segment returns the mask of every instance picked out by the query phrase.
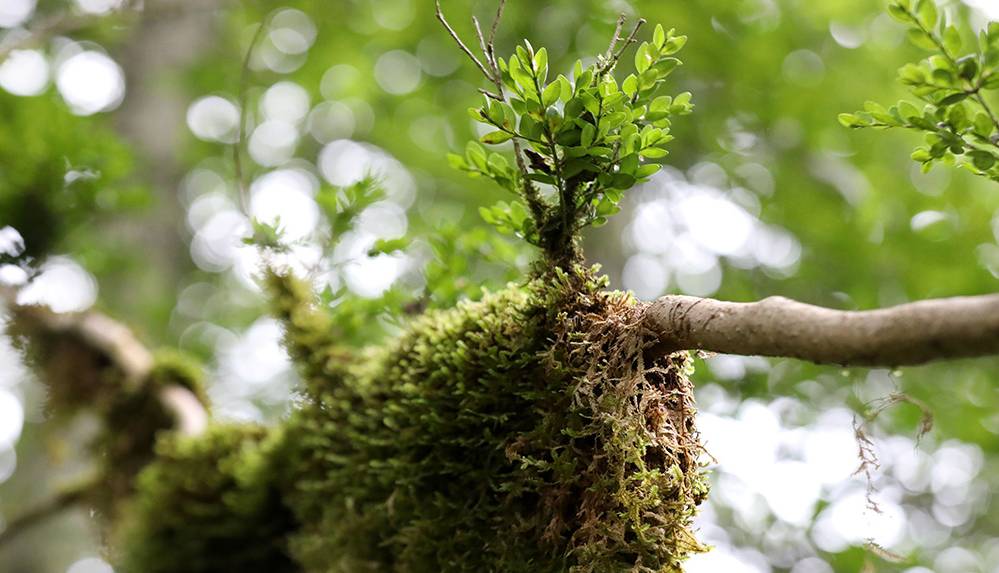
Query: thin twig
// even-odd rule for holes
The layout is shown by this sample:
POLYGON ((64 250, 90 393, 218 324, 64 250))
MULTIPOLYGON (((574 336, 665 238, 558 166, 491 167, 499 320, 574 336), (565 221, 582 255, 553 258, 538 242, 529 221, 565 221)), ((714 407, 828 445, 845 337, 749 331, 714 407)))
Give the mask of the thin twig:
MULTIPOLYGON (((488 56, 493 47, 492 42, 502 14, 504 0, 500 2, 496 18, 493 22, 489 40, 484 43, 484 54, 489 65, 488 70, 483 64, 467 47, 447 21, 443 14, 439 0, 435 0, 437 18, 447 30, 459 47, 479 68, 487 79, 493 83, 496 89, 495 93, 484 92, 487 96, 500 101, 505 101, 502 77, 496 58, 488 56)), ((520 136, 515 134, 512 143, 514 148, 515 160, 523 179, 524 191, 524 197, 538 228, 544 223, 544 206, 538 190, 534 186, 528 176, 529 172, 523 158, 523 151, 519 140, 520 136)), ((479 39, 483 43, 481 30, 476 19, 473 18, 479 39)))
POLYGON ((83 500, 86 496, 97 484, 93 481, 87 481, 79 485, 63 491, 40 505, 29 510, 22 514, 11 519, 0 533, 0 547, 10 542, 22 533, 48 519, 74 506, 83 500))
POLYGON ((477 17, 473 15, 471 18, 481 50, 485 57, 488 64, 492 67, 492 60, 490 59, 488 47, 477 17))
POLYGON ((615 30, 613 34, 609 45, 604 58, 609 61, 613 56, 615 47, 620 38, 620 34, 626 19, 626 15, 622 12, 618 18, 616 23, 615 30))
POLYGON ((488 79, 492 81, 494 78, 490 72, 475 55, 464 43, 445 18, 440 4, 440 0, 435 0, 436 10, 436 15, 438 19, 446 29, 462 51, 467 55, 485 76, 488 79))
POLYGON ((498 4, 497 11, 491 27, 487 42, 487 48, 486 56, 495 69, 496 66, 496 61, 494 45, 495 39, 499 24, 502 18, 506 0, 500 0, 498 4))
POLYGON ((482 88, 478 88, 478 91, 482 94, 491 99, 502 102, 505 101, 504 97, 498 94, 494 93, 482 88))
POLYGON ((250 217, 250 205, 247 181, 245 181, 242 163, 242 149, 244 145, 245 135, 247 96, 251 58, 268 25, 267 20, 261 22, 255 31, 244 57, 242 64, 238 92, 239 120, 237 138, 232 147, 235 176, 236 182, 239 192, 239 199, 242 210, 246 216, 250 217))
POLYGON ((623 44, 612 58, 612 63, 611 68, 618 61, 625 50, 634 42, 638 32, 640 29, 646 22, 645 18, 640 18, 636 23, 632 31, 623 44))

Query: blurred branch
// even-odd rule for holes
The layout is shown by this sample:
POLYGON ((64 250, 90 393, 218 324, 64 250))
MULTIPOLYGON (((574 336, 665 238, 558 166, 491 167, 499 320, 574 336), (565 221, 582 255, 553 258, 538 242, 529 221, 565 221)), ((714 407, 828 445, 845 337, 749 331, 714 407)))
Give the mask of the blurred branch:
POLYGON ((0 61, 2 61, 14 51, 39 46, 55 36, 86 28, 106 17, 134 10, 132 1, 126 1, 120 6, 102 14, 79 14, 67 10, 51 14, 45 16, 23 33, 8 31, 0 43, 0 61))
POLYGON ((242 150, 245 144, 247 96, 251 59, 256 47, 262 38, 264 32, 268 26, 268 21, 264 20, 260 23, 255 31, 247 48, 242 64, 238 91, 239 121, 237 132, 237 138, 233 145, 233 159, 235 179, 239 192, 239 198, 243 213, 250 218, 249 192, 242 165, 242 150))
POLYGON ((98 487, 99 483, 95 480, 87 480, 75 486, 63 490, 50 499, 26 512, 11 519, 0 533, 0 548, 13 540, 22 533, 48 519, 82 502, 91 491, 98 487))
POLYGON ((12 325, 17 331, 29 334, 42 334, 60 337, 70 337, 99 359, 93 363, 109 364, 121 374, 126 388, 134 392, 155 391, 155 398, 174 421, 176 430, 184 434, 197 435, 206 427, 209 413, 190 389, 177 385, 165 385, 161 387, 152 387, 150 377, 154 362, 151 352, 123 325, 102 314, 95 312, 72 314, 59 314, 41 306, 20 305, 16 302, 17 290, 7 287, 0 287, 0 300, 8 305, 12 318, 12 325))
POLYGON ((817 363, 857 366, 895 366, 919 364, 935 360, 999 354, 999 295, 926 300, 883 309, 864 311, 839 311, 806 304, 780 297, 772 297, 753 303, 737 303, 677 295, 662 297, 647 306, 644 325, 658 338, 658 344, 648 351, 655 356, 679 350, 694 349, 733 354, 797 358, 817 363))

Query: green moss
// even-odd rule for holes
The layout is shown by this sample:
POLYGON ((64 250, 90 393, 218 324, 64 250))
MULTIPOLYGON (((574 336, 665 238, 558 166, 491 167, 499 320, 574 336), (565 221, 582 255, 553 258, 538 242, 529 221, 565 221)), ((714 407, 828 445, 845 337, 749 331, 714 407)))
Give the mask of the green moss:
POLYGON ((646 363, 646 340, 640 326, 644 307, 626 294, 601 292, 603 284, 587 274, 556 274, 418 318, 402 336, 380 348, 347 353, 332 344, 331 327, 295 279, 274 274, 268 279, 289 346, 306 380, 301 406, 270 440, 256 428, 216 428, 200 439, 171 438, 158 446, 156 462, 143 472, 124 540, 126 571, 269 571, 425 573, 452 572, 557 573, 678 572, 688 554, 704 549, 690 533, 692 516, 708 491, 700 465, 687 354, 681 353, 646 363))
POLYGON ((639 306, 626 295, 598 292, 599 284, 562 277, 555 284, 519 286, 419 319, 403 337, 354 364, 348 376, 326 378, 313 369, 308 400, 290 422, 283 451, 283 487, 303 529, 294 539, 294 553, 308 571, 338 572, 371 571, 426 572, 453 571, 556 572, 677 571, 687 554, 703 548, 689 532, 690 520, 707 491, 700 469, 686 354, 679 354, 644 365, 639 306))
POLYGON ((260 572, 275 573, 299 571, 285 551, 285 538, 294 521, 274 489, 275 475, 268 451, 267 430, 252 426, 215 426, 198 438, 170 437, 159 441, 156 450, 157 460, 140 473, 135 499, 130 504, 118 535, 121 553, 119 570, 131 573, 219 573, 237 571, 244 573, 260 572))
POLYGON ((150 382, 156 386, 176 385, 190 390, 198 399, 201 403, 207 406, 209 402, 205 387, 204 372, 202 365, 194 358, 176 349, 165 348, 157 351, 154 357, 154 364, 150 376, 150 382))

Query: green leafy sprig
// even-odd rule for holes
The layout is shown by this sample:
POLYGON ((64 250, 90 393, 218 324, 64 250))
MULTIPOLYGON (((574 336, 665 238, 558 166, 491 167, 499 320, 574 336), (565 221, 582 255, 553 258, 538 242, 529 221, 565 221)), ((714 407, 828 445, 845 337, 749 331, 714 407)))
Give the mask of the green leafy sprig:
POLYGON ((620 24, 608 52, 587 67, 578 59, 570 76, 550 74, 548 50, 523 42, 508 59, 486 59, 498 71, 497 93, 485 92, 483 105, 468 110, 473 119, 496 129, 467 144, 464 155, 449 154, 450 165, 476 176, 487 176, 516 197, 480 210, 483 218, 503 232, 515 235, 544 250, 560 266, 576 262, 575 240, 583 227, 605 225, 608 217, 618 212, 624 192, 657 172, 661 166, 650 161, 666 157, 672 116, 688 114, 693 108, 689 91, 674 97, 660 94, 669 75, 682 63, 675 56, 687 39, 657 25, 651 41, 641 43, 635 54, 635 71, 619 83, 613 72, 623 52, 633 41, 640 23, 616 53, 613 49, 620 39, 620 24), (489 152, 480 144, 499 145, 513 140, 516 163, 512 164, 503 153, 489 152), (536 184, 550 185, 551 196, 538 193, 536 184))
POLYGON ((897 0, 889 6, 890 16, 909 27, 907 34, 909 41, 933 54, 919 62, 906 64, 899 71, 899 78, 923 104, 922 108, 906 100, 887 109, 876 102, 867 102, 863 111, 838 116, 841 124, 853 128, 886 128, 901 127, 924 132, 926 145, 915 148, 912 157, 927 171, 938 162, 960 166, 978 175, 999 181, 999 122, 988 100, 990 93, 999 90, 999 23, 992 22, 980 34, 971 51, 962 53, 963 41, 957 28, 942 21, 934 0, 897 0))

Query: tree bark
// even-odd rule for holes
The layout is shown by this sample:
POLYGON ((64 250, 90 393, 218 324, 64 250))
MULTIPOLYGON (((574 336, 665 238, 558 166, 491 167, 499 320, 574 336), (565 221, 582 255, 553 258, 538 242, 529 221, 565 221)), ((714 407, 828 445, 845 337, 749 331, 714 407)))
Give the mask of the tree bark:
POLYGON ((772 297, 750 303, 736 303, 678 295, 662 297, 647 306, 644 324, 657 337, 658 343, 648 352, 660 354, 681 350, 703 350, 728 354, 791 357, 823 364, 888 367, 920 364, 935 360, 999 354, 999 295, 926 300, 878 310, 860 311, 839 311, 811 305, 780 297, 772 297))

